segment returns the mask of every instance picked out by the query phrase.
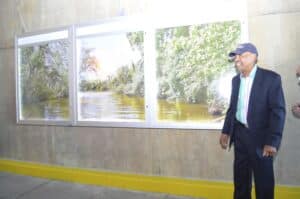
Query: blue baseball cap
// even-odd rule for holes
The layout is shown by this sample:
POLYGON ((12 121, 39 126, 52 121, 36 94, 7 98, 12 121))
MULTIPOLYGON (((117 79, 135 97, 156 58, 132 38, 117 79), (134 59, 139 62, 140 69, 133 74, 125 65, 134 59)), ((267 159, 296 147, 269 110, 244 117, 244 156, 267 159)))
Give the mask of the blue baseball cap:
POLYGON ((240 44, 239 44, 235 50, 229 53, 229 58, 232 58, 236 56, 236 55, 240 55, 246 52, 250 52, 257 55, 258 56, 257 48, 251 43, 242 43, 240 44))

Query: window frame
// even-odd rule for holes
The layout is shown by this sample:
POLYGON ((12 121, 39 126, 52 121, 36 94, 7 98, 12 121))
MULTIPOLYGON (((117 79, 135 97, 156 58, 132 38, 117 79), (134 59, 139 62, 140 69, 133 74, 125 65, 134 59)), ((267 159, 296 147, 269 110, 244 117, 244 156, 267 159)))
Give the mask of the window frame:
MULTIPOLYGON (((96 36, 104 36, 112 34, 112 35, 120 33, 126 33, 134 31, 140 31, 144 32, 144 43, 145 41, 145 33, 142 18, 120 17, 122 18, 117 18, 96 23, 91 23, 82 25, 78 25, 74 26, 74 36, 75 38, 74 43, 75 49, 74 53, 75 61, 74 67, 75 71, 74 72, 75 80, 74 84, 75 90, 74 97, 75 111, 74 109, 75 117, 75 122, 77 126, 90 126, 113 127, 127 127, 146 128, 148 127, 147 116, 146 109, 147 111, 146 96, 146 89, 145 87, 144 101, 145 99, 144 108, 145 116, 145 120, 141 121, 91 121, 80 121, 78 117, 79 104, 78 103, 78 75, 77 77, 78 71, 78 57, 76 57, 77 45, 77 39, 92 37, 96 36), (88 31, 90 28, 90 32, 88 31)), ((144 72, 145 70, 146 64, 144 64, 144 72)))
POLYGON ((16 120, 17 124, 21 124, 44 125, 64 125, 62 126, 72 125, 73 121, 74 121, 73 116, 73 106, 72 91, 71 87, 72 83, 72 53, 73 49, 72 44, 72 27, 62 27, 60 28, 50 29, 46 30, 33 32, 15 36, 15 66, 16 96, 16 120), (62 41, 65 40, 70 44, 67 56, 68 62, 68 74, 69 100, 68 98, 69 104, 69 118, 65 120, 61 119, 53 119, 55 120, 47 119, 21 119, 21 110, 22 102, 20 94, 21 94, 21 84, 19 75, 20 75, 21 60, 20 51, 22 47, 27 47, 44 44, 55 41, 62 41), (57 37, 55 34, 61 32, 65 32, 66 36, 57 37))

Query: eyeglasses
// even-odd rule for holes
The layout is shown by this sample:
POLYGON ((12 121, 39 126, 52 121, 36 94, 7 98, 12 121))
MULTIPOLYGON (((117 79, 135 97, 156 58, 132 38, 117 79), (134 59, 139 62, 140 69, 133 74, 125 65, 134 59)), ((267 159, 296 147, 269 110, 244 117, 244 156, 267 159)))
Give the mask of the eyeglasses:
POLYGON ((238 56, 240 58, 245 58, 249 56, 250 54, 247 52, 244 53, 239 55, 236 55, 236 58, 238 56))

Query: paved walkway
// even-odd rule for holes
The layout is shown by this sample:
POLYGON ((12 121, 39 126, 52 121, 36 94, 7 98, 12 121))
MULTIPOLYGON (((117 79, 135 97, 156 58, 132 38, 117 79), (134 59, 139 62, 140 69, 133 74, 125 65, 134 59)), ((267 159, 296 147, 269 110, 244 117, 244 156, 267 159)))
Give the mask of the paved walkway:
POLYGON ((151 193, 132 191, 123 190, 119 189, 85 185, 51 180, 47 179, 36 178, 8 173, 0 172, 0 199, 192 199, 188 197, 182 197, 165 194, 151 193))

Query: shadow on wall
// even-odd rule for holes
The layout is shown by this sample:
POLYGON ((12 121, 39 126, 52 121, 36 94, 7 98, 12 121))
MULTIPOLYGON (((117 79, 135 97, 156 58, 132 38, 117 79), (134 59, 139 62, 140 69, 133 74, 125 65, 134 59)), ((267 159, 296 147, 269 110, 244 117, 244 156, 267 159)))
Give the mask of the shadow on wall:
MULTIPOLYGON (((300 102, 297 102, 296 104, 292 106, 292 111, 293 115, 297 118, 300 118, 300 102)), ((300 65, 299 65, 296 71, 296 76, 298 80, 298 84, 300 87, 300 65)))

